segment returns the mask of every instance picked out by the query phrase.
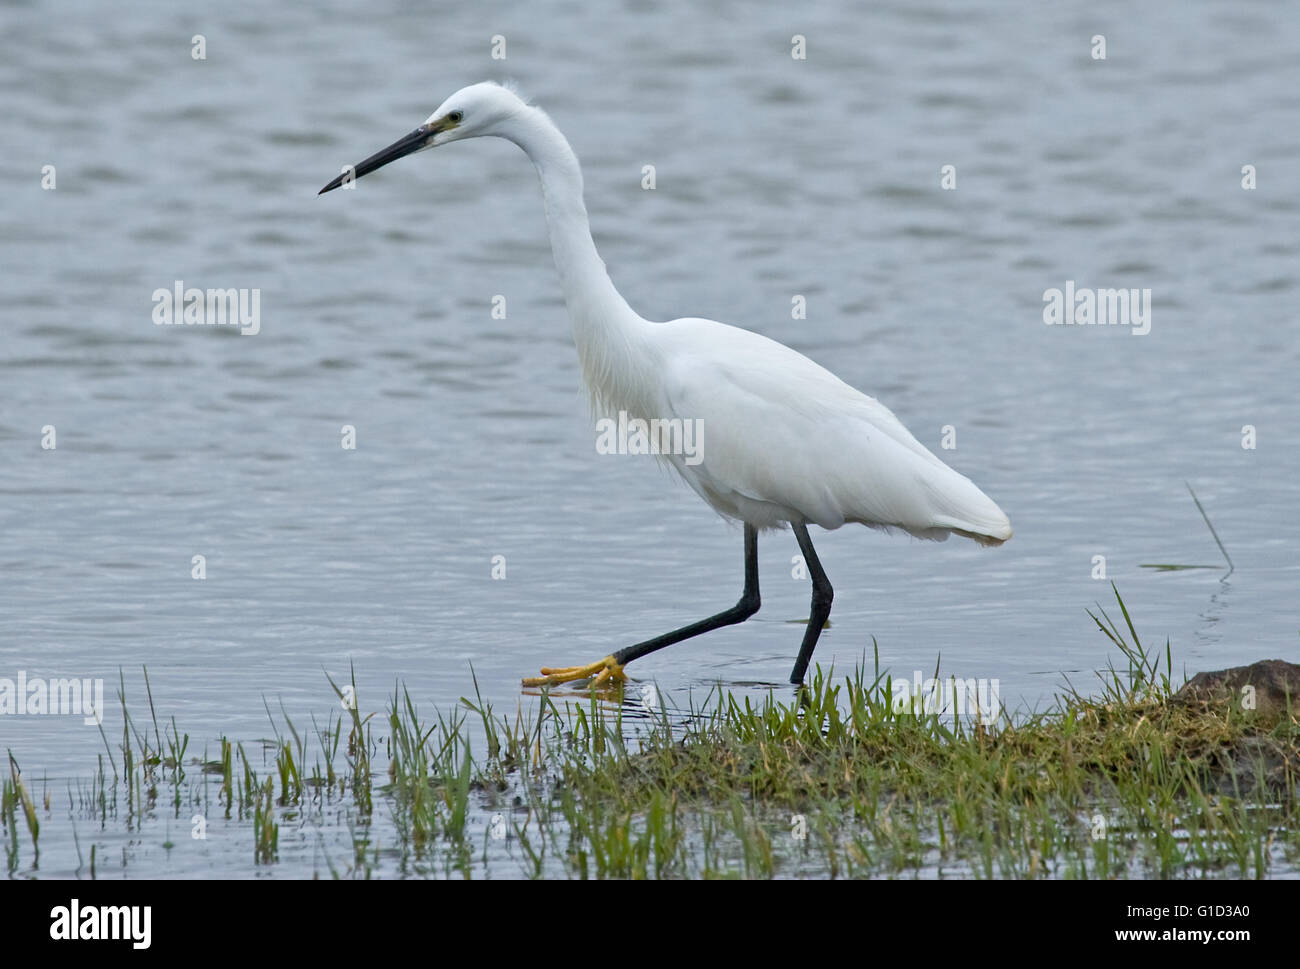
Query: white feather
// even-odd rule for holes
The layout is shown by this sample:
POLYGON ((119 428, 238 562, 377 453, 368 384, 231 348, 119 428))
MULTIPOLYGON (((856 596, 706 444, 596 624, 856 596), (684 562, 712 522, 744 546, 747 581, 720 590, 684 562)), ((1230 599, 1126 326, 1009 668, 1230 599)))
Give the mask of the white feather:
POLYGON ((544 111, 525 103, 512 89, 488 82, 467 87, 447 100, 430 119, 460 110, 465 120, 442 141, 486 135, 502 136, 522 147, 534 164, 541 180, 554 258, 563 286, 584 377, 597 414, 613 418, 621 410, 633 418, 699 420, 703 428, 702 461, 690 464, 682 454, 667 457, 687 483, 719 513, 764 529, 790 522, 814 523, 830 530, 852 522, 938 540, 954 532, 985 544, 1000 544, 1012 536, 1010 523, 1001 510, 967 478, 947 466, 921 444, 887 408, 792 349, 753 332, 709 320, 689 318, 659 324, 645 320, 628 306, 611 282, 591 239, 579 162, 565 138, 544 111))

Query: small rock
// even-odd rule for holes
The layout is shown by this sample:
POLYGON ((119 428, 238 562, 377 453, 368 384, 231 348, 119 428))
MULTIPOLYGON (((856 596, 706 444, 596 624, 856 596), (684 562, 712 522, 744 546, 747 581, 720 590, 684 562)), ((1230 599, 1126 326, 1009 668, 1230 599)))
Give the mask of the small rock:
POLYGON ((1197 674, 1174 695, 1173 702, 1187 704, 1229 700, 1235 710, 1252 718, 1257 725, 1256 731, 1215 752, 1215 766, 1207 783, 1222 794, 1240 796, 1260 785, 1267 791, 1292 792, 1299 767, 1294 744, 1280 741, 1269 733, 1261 733, 1286 717, 1300 717, 1300 666, 1280 660, 1265 660, 1246 666, 1197 674))
POLYGON ((1237 709, 1251 710, 1250 702, 1256 714, 1266 720, 1273 721, 1286 717, 1289 709, 1292 717, 1300 716, 1300 666, 1280 660, 1265 660, 1246 666, 1210 672, 1199 672, 1176 693, 1173 700, 1186 702, 1232 699, 1237 709), (1253 698, 1249 694, 1245 687, 1253 687, 1253 698), (1243 699, 1248 697, 1249 701, 1243 704, 1243 699))

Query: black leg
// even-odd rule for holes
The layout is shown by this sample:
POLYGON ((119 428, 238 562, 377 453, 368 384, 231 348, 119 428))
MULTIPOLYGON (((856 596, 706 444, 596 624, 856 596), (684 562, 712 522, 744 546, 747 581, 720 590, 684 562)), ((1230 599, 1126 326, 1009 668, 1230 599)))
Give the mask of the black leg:
POLYGON ((612 654, 616 664, 622 665, 665 647, 723 626, 734 624, 744 621, 760 609, 757 550, 757 532, 753 526, 745 523, 744 530, 745 581, 743 594, 737 604, 729 609, 705 619, 638 644, 627 647, 612 654))
POLYGON ((792 527, 810 574, 813 586, 810 618, 790 680, 794 684, 801 684, 822 630, 829 615, 833 598, 833 589, 820 564, 804 524, 792 523, 792 527))

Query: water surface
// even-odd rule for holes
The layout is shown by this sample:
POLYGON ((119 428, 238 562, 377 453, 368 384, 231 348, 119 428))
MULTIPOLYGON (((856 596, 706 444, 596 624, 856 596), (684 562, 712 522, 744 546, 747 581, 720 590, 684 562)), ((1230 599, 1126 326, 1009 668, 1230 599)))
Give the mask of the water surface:
MULTIPOLYGON (((814 3, 797 13, 728 3, 592 5, 340 3, 284 8, 238 2, 194 10, 169 4, 11 3, 0 9, 0 92, 8 111, 0 296, 0 673, 128 679, 138 701, 147 665, 158 708, 202 744, 269 734, 264 700, 301 720, 332 706, 326 676, 355 671, 364 703, 377 710, 398 680, 422 703, 447 708, 478 685, 501 709, 528 703, 517 682, 541 664, 584 661, 731 605, 741 588, 741 536, 648 459, 597 455, 532 168, 511 144, 479 140, 409 159, 323 199, 315 191, 339 170, 407 132, 460 85, 509 76, 557 120, 583 160, 596 243, 628 302, 652 320, 699 314, 746 326, 793 346, 891 407, 919 438, 999 501, 1016 529, 1005 548, 925 543, 850 527, 813 536, 838 598, 815 660, 845 670, 872 653, 903 678, 920 668, 995 679, 1012 710, 1040 709, 1067 679, 1085 688, 1114 655, 1084 610, 1112 593, 1093 573, 1100 554, 1148 642, 1172 641, 1176 672, 1296 655, 1294 515, 1300 471, 1295 406, 1300 73, 1296 19, 1267 4, 873 6, 814 3), (261 333, 153 325, 150 294, 174 284, 261 289, 261 333), (1152 289, 1152 332, 1043 325, 1043 292, 1066 284, 1152 289), (1195 487, 1237 565, 1227 581, 1216 570, 1154 573, 1141 563, 1215 564, 1221 557, 1183 485, 1195 487), (1094 33, 1108 37, 1106 61, 1088 56, 1094 33), (792 34, 807 36, 807 60, 790 58, 792 34), (807 297, 807 320, 791 319, 793 295, 807 297), (956 191, 938 187, 947 164, 957 166, 956 191), (1257 166, 1258 189, 1240 187, 1245 164, 1257 166), (57 189, 41 190, 43 165, 56 166, 57 189), (957 449, 939 450, 944 425, 956 428, 957 449), (57 428, 57 450, 40 448, 43 426, 57 428), (356 427, 356 450, 340 447, 342 425, 356 427), (507 38, 506 61, 490 58, 495 34, 507 38), (657 189, 642 190, 642 166, 655 165, 657 189), (1242 449, 1242 426, 1257 428, 1257 448, 1242 449), (193 35, 205 36, 206 60, 191 58, 193 35), (191 579, 192 557, 202 554, 208 577, 191 579)), ((795 541, 786 533, 760 541, 764 609, 754 620, 641 660, 631 672, 680 700, 720 682, 735 691, 785 690, 810 590, 791 575, 795 541)), ((93 770, 102 740, 77 717, 0 719, 4 746, 54 789, 93 770)), ((125 873, 247 872, 245 845, 153 854, 125 873)), ((43 875, 77 868, 57 805, 47 825, 43 875)))

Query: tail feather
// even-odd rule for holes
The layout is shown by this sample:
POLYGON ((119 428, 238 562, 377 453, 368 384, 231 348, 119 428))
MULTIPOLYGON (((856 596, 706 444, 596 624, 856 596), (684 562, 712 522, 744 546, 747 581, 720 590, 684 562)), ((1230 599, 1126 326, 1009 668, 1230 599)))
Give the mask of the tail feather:
POLYGON ((1012 529, 1008 518, 1002 510, 969 479, 945 465, 946 474, 939 483, 927 476, 926 484, 930 499, 932 527, 944 528, 963 537, 969 538, 985 546, 1001 545, 1012 537, 1012 529))

